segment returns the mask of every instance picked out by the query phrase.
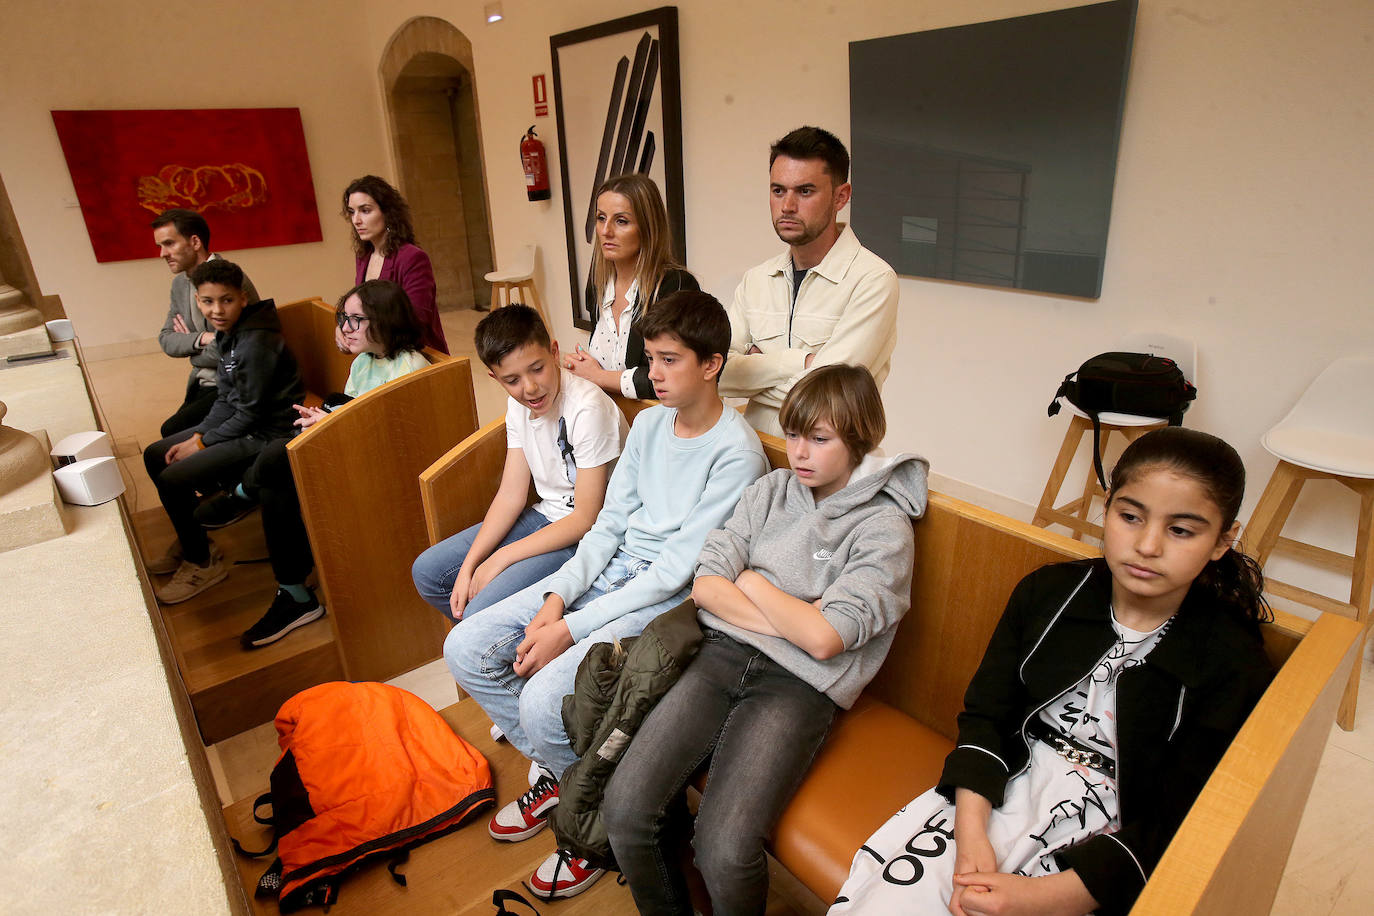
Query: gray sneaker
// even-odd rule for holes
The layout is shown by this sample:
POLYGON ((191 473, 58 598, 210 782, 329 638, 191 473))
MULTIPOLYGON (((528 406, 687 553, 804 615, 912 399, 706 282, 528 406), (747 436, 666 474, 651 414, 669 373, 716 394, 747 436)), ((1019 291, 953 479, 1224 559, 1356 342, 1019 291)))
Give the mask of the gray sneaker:
MULTIPOLYGON (((169 575, 178 571, 183 562, 183 550, 179 540, 174 539, 169 547, 162 557, 145 563, 145 568, 148 573, 158 575, 169 575)), ((224 555, 211 539, 209 543, 210 554, 212 561, 223 561, 224 555)))
POLYGON ((157 599, 164 604, 174 604, 186 601, 225 579, 228 573, 226 564, 212 553, 210 563, 204 567, 188 562, 183 561, 171 579, 165 584, 154 589, 157 599))

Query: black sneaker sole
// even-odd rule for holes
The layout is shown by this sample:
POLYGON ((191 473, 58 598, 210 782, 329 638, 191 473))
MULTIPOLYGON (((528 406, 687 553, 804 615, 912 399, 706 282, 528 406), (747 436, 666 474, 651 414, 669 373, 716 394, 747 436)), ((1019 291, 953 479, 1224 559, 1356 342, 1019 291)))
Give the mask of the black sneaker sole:
POLYGON ((325 608, 322 604, 296 618, 281 629, 271 634, 251 639, 245 633, 241 639, 241 643, 245 649, 260 648, 279 640, 293 630, 313 622, 323 617, 325 613, 325 608))
POLYGON ((246 509, 232 517, 227 519, 221 518, 207 518, 203 519, 198 516, 195 520, 203 528, 207 530, 216 530, 224 528, 243 520, 259 508, 256 504, 246 509))

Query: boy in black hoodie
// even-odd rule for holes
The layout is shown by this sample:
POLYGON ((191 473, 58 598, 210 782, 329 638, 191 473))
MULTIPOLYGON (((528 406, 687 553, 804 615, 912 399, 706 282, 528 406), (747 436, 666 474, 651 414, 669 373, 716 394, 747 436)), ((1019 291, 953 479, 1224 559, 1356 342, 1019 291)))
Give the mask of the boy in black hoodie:
POLYGON ((291 433, 296 412, 291 405, 303 401, 305 391, 296 362, 285 342, 272 299, 247 304, 243 271, 232 263, 219 258, 199 264, 190 274, 199 309, 216 332, 215 342, 221 356, 217 372, 218 396, 207 416, 197 426, 155 442, 144 451, 145 465, 178 536, 164 556, 147 564, 149 573, 174 575, 155 591, 160 602, 171 604, 187 600, 228 576, 223 557, 194 518, 198 494, 218 490, 223 482, 236 480, 268 441, 291 433))

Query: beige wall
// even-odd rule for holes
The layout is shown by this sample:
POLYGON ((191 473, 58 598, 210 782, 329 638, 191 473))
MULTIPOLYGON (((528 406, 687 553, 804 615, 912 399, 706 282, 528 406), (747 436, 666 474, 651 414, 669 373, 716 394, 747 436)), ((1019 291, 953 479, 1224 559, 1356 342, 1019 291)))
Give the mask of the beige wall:
MULTIPOLYGON (((1223 436, 1240 449, 1252 476, 1246 516, 1275 462, 1257 443, 1325 364, 1340 355, 1374 347, 1374 260, 1366 250, 1374 229, 1374 110, 1368 91, 1374 83, 1374 7, 1365 0, 1330 0, 1297 8, 1284 0, 1140 0, 1102 297, 1089 301, 927 280, 902 279, 900 344, 886 388, 890 419, 889 451, 912 449, 930 456, 935 471, 978 488, 984 501, 1012 510, 1036 500, 1064 430, 1064 419, 1046 420, 1044 410, 1062 374, 1132 330, 1162 328, 1198 340, 1201 396, 1187 422, 1223 436)), ((741 271, 779 249, 766 218, 766 144, 792 127, 812 121, 848 137, 847 41, 1053 9, 1064 3, 1023 0, 889 0, 862 5, 810 0, 684 0, 680 9, 688 252, 691 267, 708 290, 728 298, 741 271)), ((445 16, 473 42, 498 261, 528 240, 541 245, 541 284, 566 347, 572 340, 559 183, 550 202, 527 203, 513 149, 526 125, 537 122, 556 164, 555 121, 532 118, 530 75, 551 72, 547 36, 643 9, 633 2, 507 3, 503 23, 485 25, 480 3, 387 1, 367 5, 374 57, 392 31, 414 14, 445 16)), ((1332 484, 1300 502, 1293 529, 1330 546, 1347 548, 1353 540, 1354 505, 1332 484)))
MULTIPOLYGON (((978 488, 984 501, 1012 510, 1037 498, 1065 425, 1043 414, 1060 376, 1131 329, 1164 328, 1199 341, 1201 397, 1187 421, 1236 443, 1253 475, 1247 515, 1274 463, 1257 442, 1326 363, 1339 355, 1372 348, 1374 264, 1366 249, 1374 227, 1374 110, 1367 88, 1374 83, 1374 7, 1365 0, 1326 0, 1297 7, 1286 0, 1140 0, 1102 297, 1088 301, 927 280, 903 279, 899 351, 886 387, 890 418, 889 451, 914 450, 930 456, 935 472, 978 488)), ((643 9, 649 4, 611 0, 505 0, 506 21, 487 26, 478 0, 361 0, 361 15, 338 3, 234 4, 242 62, 193 91, 171 85, 133 46, 167 25, 114 20, 82 36, 72 9, 89 13, 108 4, 18 2, 36 15, 5 22, 5 50, 19 46, 18 91, 5 94, 0 161, 45 290, 60 293, 86 334, 110 340, 140 337, 140 296, 158 302, 167 282, 155 262, 96 266, 90 252, 49 118, 48 107, 186 105, 300 105, 324 209, 348 176, 387 165, 375 69, 389 36, 413 15, 443 16, 472 40, 498 266, 530 240, 541 246, 538 278, 565 347, 573 343, 559 181, 550 202, 527 203, 515 147, 526 126, 536 122, 557 164, 555 120, 533 118, 529 77, 551 71, 547 36, 643 9)), ((820 0, 682 0, 680 6, 688 260, 706 289, 728 298, 741 271, 779 250, 766 218, 766 144, 798 123, 820 123, 848 139, 847 41, 1057 8, 1064 3, 1029 0, 882 0, 862 5, 820 0)), ((336 291, 349 270, 343 225, 325 213, 325 244, 244 253, 259 284, 280 296, 336 291)), ((1299 506, 1298 521, 1329 547, 1352 541, 1354 507, 1332 487, 1299 506)), ((191 25, 171 30, 198 54, 191 25)))
POLYGON ((341 190, 353 176, 386 169, 385 135, 375 73, 377 65, 365 32, 361 0, 239 0, 168 7, 99 0, 5 0, 0 27, 0 58, 5 76, 0 94, 0 167, 43 290, 60 295, 85 347, 97 354, 147 346, 165 316, 170 275, 156 259, 149 230, 149 260, 96 263, 49 111, 70 108, 300 107, 324 238, 320 243, 221 252, 244 267, 262 294, 284 301, 317 294, 333 297, 350 287, 354 274, 346 224, 338 214, 341 190))

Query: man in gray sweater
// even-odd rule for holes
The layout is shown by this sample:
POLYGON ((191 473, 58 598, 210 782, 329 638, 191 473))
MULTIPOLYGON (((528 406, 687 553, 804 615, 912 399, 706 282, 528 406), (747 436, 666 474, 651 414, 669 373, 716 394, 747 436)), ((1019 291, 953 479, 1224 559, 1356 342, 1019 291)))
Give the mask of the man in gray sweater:
POLYGON ((687 912, 687 890, 673 846, 681 828, 675 821, 686 812, 681 790, 701 762, 710 758, 710 775, 695 821, 694 855, 716 912, 762 912, 767 894, 767 864, 763 844, 821 744, 838 709, 850 707, 883 662, 909 601, 914 538, 911 522, 925 511, 927 463, 913 454, 887 459, 870 454, 886 432, 881 402, 873 376, 863 367, 830 364, 805 375, 790 391, 780 411, 791 469, 777 469, 746 488, 729 521, 707 538, 698 562, 693 593, 704 635, 700 652, 645 720, 608 782, 601 811, 612 848, 640 912, 687 912))
MULTIPOLYGON (((220 355, 214 341, 216 331, 211 328, 195 303, 195 291, 188 278, 189 272, 201 263, 218 256, 210 253, 210 230, 206 221, 199 213, 185 209, 168 209, 151 222, 159 255, 168 265, 173 275, 168 312, 158 338, 162 350, 173 358, 190 358, 191 370, 183 404, 160 428, 164 438, 195 426, 207 415, 217 396, 216 374, 220 355)), ((249 305, 260 300, 251 280, 244 276, 244 290, 249 305)))

